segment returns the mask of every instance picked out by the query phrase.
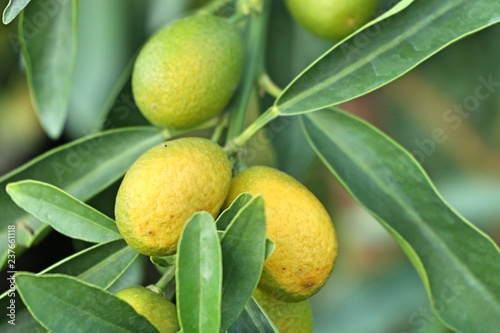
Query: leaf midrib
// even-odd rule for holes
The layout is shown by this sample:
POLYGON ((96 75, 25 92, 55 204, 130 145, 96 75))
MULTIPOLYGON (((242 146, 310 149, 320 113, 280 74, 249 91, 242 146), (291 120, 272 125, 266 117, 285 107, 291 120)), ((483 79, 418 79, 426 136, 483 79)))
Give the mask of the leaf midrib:
MULTIPOLYGON (((83 222, 87 222, 92 228, 96 228, 106 232, 111 235, 118 236, 119 238, 113 239, 107 239, 103 241, 118 240, 121 237, 118 231, 110 228, 105 225, 98 222, 95 220, 101 220, 107 222, 105 223, 116 227, 113 220, 98 211, 94 211, 93 208, 63 193, 62 194, 65 198, 75 203, 83 206, 90 214, 95 215, 88 217, 83 215, 78 212, 66 209, 66 207, 62 207, 51 201, 31 195, 30 193, 26 193, 25 196, 32 199, 36 202, 44 203, 54 209, 55 212, 64 215, 68 215, 74 218, 83 222)), ((43 220, 52 222, 44 222, 51 225, 54 229, 58 229, 60 227, 55 227, 51 224, 53 223, 51 218, 47 217, 46 213, 44 217, 39 211, 36 214, 41 217, 37 219, 40 219, 43 223, 43 220)), ((62 192, 61 191, 49 189, 53 191, 62 192)), ((58 226, 60 224, 55 224, 58 226)))
MULTIPOLYGON (((35 284, 31 284, 31 288, 39 291, 38 294, 44 294, 46 298, 50 298, 50 299, 58 301, 64 305, 76 310, 77 311, 81 313, 83 313, 89 316, 89 317, 93 317, 104 324, 104 326, 111 327, 115 327, 121 331, 127 333, 127 332, 131 333, 133 331, 130 331, 120 326, 116 325, 115 326, 115 322, 110 322, 106 321, 99 317, 95 316, 95 314, 91 312, 85 311, 82 309, 77 307, 71 303, 68 303, 66 300, 59 298, 52 294, 45 292, 45 289, 37 287, 35 284)), ((31 309, 30 305, 28 308, 31 309)))
MULTIPOLYGON (((116 155, 116 156, 104 163, 99 165, 99 167, 95 168, 84 176, 79 178, 79 180, 73 182, 69 185, 62 188, 69 193, 73 192, 75 188, 79 188, 81 183, 85 183, 88 179, 92 179, 94 174, 99 173, 99 170, 104 169, 109 165, 113 165, 116 160, 120 160, 124 156, 130 154, 130 150, 128 150, 125 153, 116 155)), ((151 141, 156 141, 157 139, 162 137, 161 133, 157 133, 157 134, 145 140, 143 144, 136 146, 136 148, 150 145, 151 141)), ((17 220, 22 219, 30 219, 34 218, 31 214, 25 213, 17 217, 17 220)), ((30 247, 34 238, 33 236, 27 244, 20 244, 30 247)), ((112 178, 113 179, 107 183, 110 184, 120 177, 120 175, 112 178)), ((37 230, 37 235, 41 231, 45 229, 45 226, 37 230)), ((88 200, 88 196, 83 196, 82 201, 88 200)), ((74 147, 82 142, 79 142, 73 146, 74 147)), ((109 135, 117 134, 116 133, 109 133, 109 135)), ((94 137, 88 139, 90 140, 96 137, 94 137)), ((83 142, 88 140, 84 140, 83 142)))
MULTIPOLYGON (((78 276, 80 278, 88 282, 86 279, 97 271, 103 266, 107 266, 107 263, 113 259, 123 257, 128 252, 130 248, 127 246, 123 247, 123 248, 116 252, 111 255, 107 256, 106 258, 95 265, 91 266, 90 268, 86 270, 81 272, 78 276)), ((138 255, 138 253, 135 254, 138 255)))
MULTIPOLYGON (((475 284, 483 291, 482 296, 487 295, 487 296, 497 308, 500 308, 500 303, 495 300, 491 295, 491 292, 487 286, 477 277, 475 273, 462 263, 456 255, 451 250, 446 242, 442 241, 438 234, 434 233, 432 229, 426 223, 419 223, 419 224, 431 238, 437 241, 444 246, 442 247, 449 256, 457 265, 460 270, 464 272, 468 272, 469 274, 463 276, 470 276, 475 284)), ((326 134, 329 139, 333 142, 350 158, 368 175, 377 175, 370 172, 371 171, 352 154, 341 144, 336 140, 328 135, 328 132, 321 125, 309 117, 310 121, 324 133, 326 134)), ((403 208, 407 207, 399 197, 391 195, 393 193, 385 188, 387 187, 381 186, 385 183, 378 177, 371 177, 383 192, 391 198, 403 208)), ((410 206, 409 206, 410 217, 416 217, 416 221, 424 221, 419 218, 419 214, 410 206)), ((379 217, 381 221, 386 221, 370 209, 369 210, 373 214, 379 217)), ((318 151, 316 146, 316 149, 323 159, 325 161, 329 164, 322 154, 318 151)), ((441 203, 446 206, 446 204, 438 197, 441 203)), ((432 295, 433 293, 429 284, 429 288, 432 295)), ((408 243, 412 248, 416 252, 414 248, 408 243)), ((357 197, 353 192, 353 196, 357 197)), ((362 203, 363 206, 367 207, 362 203)))
MULTIPOLYGON (((442 16, 450 9, 458 6, 464 2, 463 0, 449 6, 445 6, 439 11, 435 11, 436 15, 430 17, 417 24, 399 36, 400 38, 394 39, 387 43, 380 46, 378 50, 375 51, 346 67, 334 75, 329 77, 325 80, 315 85, 313 89, 307 89, 297 94, 284 103, 279 105, 279 97, 277 100, 277 105, 280 110, 284 110, 324 89, 369 63, 381 55, 389 51, 393 48, 417 33, 422 28, 428 25, 442 16)), ((378 88, 381 84, 371 89, 363 93, 363 94, 378 88)), ((330 52, 323 57, 320 58, 316 64, 322 61, 330 52)), ((413 66, 406 69, 409 70, 417 65, 419 63, 415 63, 413 66)), ((424 59, 430 57, 435 52, 423 58, 424 59)), ((394 77, 394 78, 384 82, 386 83, 398 77, 394 77)), ((336 48, 340 47, 343 44, 339 44, 336 48)), ((288 89, 285 89, 284 95, 288 89)), ((353 96, 355 99, 357 96, 353 96)), ((308 110, 301 112, 303 113, 308 110)))

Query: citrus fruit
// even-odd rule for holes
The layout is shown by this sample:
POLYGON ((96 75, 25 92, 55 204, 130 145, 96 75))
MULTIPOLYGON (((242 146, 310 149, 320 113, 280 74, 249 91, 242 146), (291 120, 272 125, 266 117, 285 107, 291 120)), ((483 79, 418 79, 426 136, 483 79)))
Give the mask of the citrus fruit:
POLYGON ((207 211, 215 217, 219 212, 229 188, 231 177, 231 168, 230 163, 222 148, 208 139, 200 138, 182 138, 154 146, 138 158, 127 172, 121 184, 117 194, 115 206, 115 215, 117 226, 122 236, 131 247, 143 254, 151 256, 166 256, 174 253, 182 228, 193 213, 200 211, 207 211))
POLYGON ((266 236, 274 241, 276 246, 275 250, 265 262, 260 282, 258 287, 275 298, 287 301, 301 301, 315 294, 325 283, 332 269, 337 252, 337 246, 336 237, 332 222, 325 208, 315 196, 302 184, 290 176, 278 170, 269 167, 259 166, 254 166, 240 173, 232 180, 230 189, 224 205, 228 206, 240 193, 249 192, 253 195, 261 194, 264 199, 267 224, 266 236))
POLYGON ((258 290, 256 290, 253 295, 253 296, 274 324, 280 333, 313 333, 313 320, 310 305, 308 300, 297 302, 286 302, 277 300, 258 290))
POLYGON ((145 317, 152 324, 157 328, 160 333, 177 333, 180 329, 178 322, 176 308, 174 304, 160 295, 142 286, 136 286, 134 287, 126 288, 117 293, 116 296, 125 301, 134 308, 137 313, 145 317))
POLYGON ((224 109, 234 92, 241 77, 243 58, 243 44, 241 35, 231 23, 222 18, 206 15, 186 17, 172 23, 155 34, 142 48, 135 62, 132 77, 132 84, 134 99, 140 110, 151 123, 160 127, 187 128, 197 125, 217 115, 224 109))
POLYGON ((378 4, 378 0, 285 0, 286 4, 293 17, 303 26, 312 33, 320 37, 331 40, 344 38, 369 21, 377 8, 378 4))

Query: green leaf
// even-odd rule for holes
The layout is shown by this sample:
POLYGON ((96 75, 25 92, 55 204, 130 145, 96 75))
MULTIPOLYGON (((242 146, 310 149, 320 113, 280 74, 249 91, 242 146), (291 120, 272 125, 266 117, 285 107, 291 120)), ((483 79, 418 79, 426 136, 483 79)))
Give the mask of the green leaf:
POLYGON ((453 210, 440 195, 414 157, 378 130, 361 120, 338 110, 326 110, 302 116, 304 130, 317 154, 355 199, 389 230, 409 255, 423 279, 436 314, 451 328, 460 332, 492 332, 497 329, 500 310, 500 252, 494 242, 453 210))
POLYGON ((69 237, 86 241, 98 243, 120 239, 121 236, 114 221, 110 218, 59 189, 49 184, 37 181, 27 180, 14 183, 10 183, 7 187, 7 191, 15 203, 22 208, 36 217, 41 221, 50 225, 59 232, 69 237))
POLYGON ((193 215, 184 227, 178 245, 176 265, 176 295, 177 309, 180 325, 184 333, 198 332, 203 333, 219 332, 221 316, 220 312, 222 280, 222 260, 220 243, 212 216, 206 212, 200 212, 193 215))
POLYGON ((336 45, 308 68, 289 85, 276 101, 275 105, 283 115, 299 114, 318 110, 348 101, 372 91, 394 80, 458 39, 494 24, 500 20, 500 1, 450 0, 420 0, 414 2, 396 15, 392 15, 377 23, 372 25, 336 45))
POLYGON ((264 263, 266 248, 266 222, 264 206, 264 200, 262 196, 255 197, 240 210, 226 230, 221 240, 222 255, 223 261, 223 274, 221 319, 221 331, 226 331, 239 316, 251 297, 259 281, 264 263))
POLYGON ((69 1, 37 0, 21 13, 19 24, 21 48, 26 64, 28 83, 33 102, 41 121, 42 125, 49 137, 56 139, 61 135, 67 115, 74 66, 77 46, 77 36, 78 0, 69 1))
POLYGON ((269 319, 265 313, 260 307, 253 297, 249 301, 244 310, 239 317, 229 329, 228 332, 231 333, 247 332, 258 333, 279 333, 278 329, 274 325, 269 319))
POLYGON ((252 200, 252 195, 246 192, 238 195, 228 208, 223 211, 219 216, 216 221, 217 229, 220 230, 225 230, 239 211, 249 202, 252 200))
MULTIPOLYGON (((41 239, 49 229, 47 225, 27 213, 13 202, 5 190, 6 184, 25 179, 33 179, 49 183, 62 189, 80 200, 87 200, 120 178, 128 169, 138 156, 155 144, 162 141, 163 137, 158 129, 146 127, 144 128, 130 128, 108 131, 92 135, 59 147, 44 154, 0 178, 0 233, 0 239, 7 239, 7 229, 9 225, 16 225, 16 254, 18 258, 23 248, 27 248, 41 239)), ((7 253, 7 242, 0 242, 0 267, 5 264, 7 253)))
POLYGON ((26 7, 31 0, 9 0, 9 2, 4 10, 2 20, 4 24, 8 24, 13 21, 18 14, 26 7))
POLYGON ((274 241, 272 239, 266 238, 265 247, 265 258, 267 259, 274 251, 276 247, 276 245, 274 241))
MULTIPOLYGON (((38 275, 49 273, 59 273, 77 277, 82 280, 102 288, 107 289, 129 268, 132 263, 139 255, 136 251, 131 248, 122 240, 96 245, 64 259, 39 273, 38 275)), ((35 320, 24 306, 20 299, 16 295, 15 299, 16 309, 16 326, 8 324, 9 317, 2 318, 0 321, 0 332, 47 332, 35 320)), ((5 309, 9 304, 11 297, 8 297, 8 291, 0 295, 0 306, 5 309)))
POLYGON ((175 265, 176 257, 176 255, 172 255, 168 256, 160 257, 156 256, 152 256, 150 257, 150 261, 154 264, 161 267, 169 267, 175 265))
POLYGON ((64 259, 43 271, 38 274, 55 273, 59 273, 74 276, 84 281, 95 285, 105 289, 109 288, 125 271, 140 254, 131 248, 122 240, 117 240, 110 242, 96 245, 64 259))
POLYGON ((128 304, 105 290, 72 277, 59 274, 39 276, 29 273, 17 273, 16 277, 17 287, 22 299, 31 313, 46 329, 56 332, 82 332, 82 328, 87 332, 117 332, 121 333, 128 332, 158 332, 148 320, 140 315, 128 304))

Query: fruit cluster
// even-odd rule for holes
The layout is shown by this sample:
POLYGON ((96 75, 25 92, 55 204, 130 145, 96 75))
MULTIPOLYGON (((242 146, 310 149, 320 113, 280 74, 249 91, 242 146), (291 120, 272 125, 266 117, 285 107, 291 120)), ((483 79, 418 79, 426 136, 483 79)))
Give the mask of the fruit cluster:
MULTIPOLYGON (((136 160, 124 177, 116 197, 115 216, 119 231, 129 245, 143 255, 158 257, 175 255, 183 227, 195 212, 207 211, 215 218, 243 192, 264 197, 266 224, 266 237, 274 242, 275 250, 265 261, 259 284, 253 295, 281 331, 310 332, 312 325, 311 313, 307 299, 319 291, 330 275, 337 253, 337 243, 332 221, 320 201, 302 184, 288 175, 274 168, 263 166, 250 167, 233 177, 233 167, 227 152, 215 142, 201 137, 187 137, 167 141, 151 148, 136 160)), ((242 38, 237 29, 229 20, 209 15, 197 15, 176 21, 154 35, 145 45, 138 56, 133 70, 132 83, 135 101, 146 118, 156 126, 173 129, 193 128, 218 115, 223 111, 237 88, 242 73, 244 49, 242 38)), ((144 287, 132 287, 117 294, 133 306, 137 312, 145 316, 162 332, 175 332, 179 329, 174 304, 144 287), (159 308, 166 316, 158 317, 159 308)), ((287 1, 292 10, 297 6, 293 1, 287 1)))

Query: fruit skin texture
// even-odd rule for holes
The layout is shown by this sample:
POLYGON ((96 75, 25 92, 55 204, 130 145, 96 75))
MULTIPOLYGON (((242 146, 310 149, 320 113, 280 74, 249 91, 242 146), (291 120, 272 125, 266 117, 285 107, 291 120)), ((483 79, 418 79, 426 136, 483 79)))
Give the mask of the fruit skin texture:
POLYGON ((178 322, 176 309, 175 305, 160 295, 142 286, 137 286, 123 289, 115 295, 125 301, 134 308, 135 311, 146 318, 152 324, 157 328, 160 333, 177 333, 180 329, 178 322))
POLYGON ((264 197, 267 223, 266 236, 274 241, 276 245, 275 250, 270 257, 266 259, 259 284, 259 288, 273 297, 284 301, 295 302, 304 300, 316 293, 326 281, 332 269, 337 252, 337 243, 333 224, 326 210, 317 198, 302 184, 290 176, 278 170, 269 167, 259 166, 254 166, 240 173, 232 180, 230 189, 224 205, 226 208, 240 193, 249 192, 253 195, 260 194, 264 197))
POLYGON ((201 138, 182 138, 154 146, 138 158, 127 172, 121 184, 117 194, 115 206, 115 215, 117 226, 122 236, 130 246, 142 254, 150 256, 165 256, 175 253, 178 240, 183 227, 192 214, 199 211, 207 211, 215 217, 219 212, 229 188, 231 177, 231 165, 226 155, 220 146, 207 139, 201 138))
POLYGON ((293 17, 303 26, 312 33, 322 38, 330 40, 341 39, 349 35, 364 24, 368 22, 377 8, 378 4, 378 0, 285 0, 286 4, 293 17))
POLYGON ((313 333, 313 321, 311 308, 308 300, 290 303, 277 300, 258 290, 256 290, 253 295, 253 296, 269 317, 273 322, 280 333, 313 333))
POLYGON ((143 47, 135 63, 132 76, 132 85, 135 101, 142 113, 150 122, 159 127, 188 128, 198 125, 222 112, 235 91, 241 76, 243 64, 243 41, 239 32, 229 21, 213 16, 193 16, 178 20, 159 31, 143 47))

